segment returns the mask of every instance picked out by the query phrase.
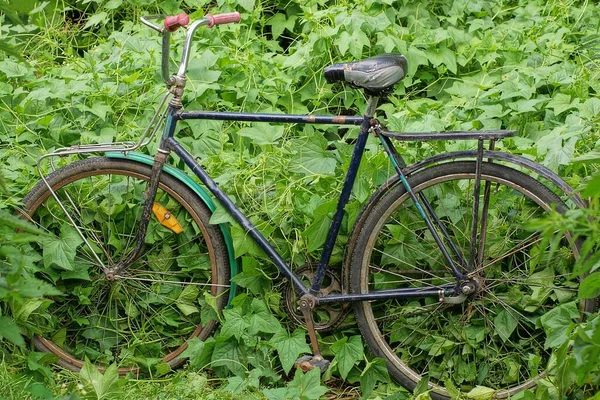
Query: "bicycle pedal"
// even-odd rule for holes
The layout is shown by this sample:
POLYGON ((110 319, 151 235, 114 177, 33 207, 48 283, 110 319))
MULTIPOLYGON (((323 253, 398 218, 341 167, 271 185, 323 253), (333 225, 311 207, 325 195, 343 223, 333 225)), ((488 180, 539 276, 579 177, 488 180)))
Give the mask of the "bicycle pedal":
POLYGON ((316 368, 320 368, 322 375, 326 371, 330 364, 330 361, 319 356, 314 356, 308 355, 302 357, 295 361, 295 368, 301 368, 303 372, 307 372, 316 368))

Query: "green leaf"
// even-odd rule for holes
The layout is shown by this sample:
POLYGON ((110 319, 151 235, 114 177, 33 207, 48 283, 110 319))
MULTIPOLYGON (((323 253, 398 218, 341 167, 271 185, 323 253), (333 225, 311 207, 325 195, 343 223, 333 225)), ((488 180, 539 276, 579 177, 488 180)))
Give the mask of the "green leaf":
POLYGON ((381 382, 385 383, 389 382, 389 378, 386 361, 381 358, 376 358, 369 362, 368 361, 365 368, 362 372, 359 379, 362 393, 364 398, 368 398, 374 389, 377 382, 381 382))
POLYGON ((481 386, 476 386, 476 387, 472 389, 466 394, 466 398, 468 399, 477 400, 492 400, 494 397, 495 390, 493 389, 481 386))
POLYGON ((31 223, 8 212, 0 209, 0 225, 4 225, 16 230, 30 233, 42 236, 43 237, 49 237, 47 232, 39 228, 31 223))
POLYGON ((64 224, 61 228, 60 236, 57 238, 45 238, 41 240, 43 247, 44 266, 48 268, 54 265, 62 269, 71 271, 75 269, 74 263, 77 247, 83 243, 83 240, 75 229, 68 224, 64 224))
POLYGON ((593 174, 589 181, 586 182, 585 188, 582 193, 583 196, 588 197, 593 197, 600 196, 600 173, 596 173, 594 174, 593 174))
POLYGON ((277 318, 272 313, 262 299, 252 299, 251 310, 252 312, 249 317, 249 334, 254 335, 259 332, 268 333, 275 333, 281 329, 281 324, 277 318))
POLYGON ((426 50, 425 53, 429 61, 435 67, 443 64, 447 67, 449 71, 456 75, 457 69, 456 56, 455 52, 451 50, 444 46, 440 46, 432 48, 426 50))
POLYGON ((241 349, 237 341, 220 337, 218 337, 215 342, 214 350, 212 356, 212 364, 210 365, 217 367, 222 366, 227 368, 234 374, 238 376, 244 376, 246 372, 246 365, 242 359, 242 354, 241 349))
POLYGON ((205 341, 201 341, 197 336, 187 341, 187 348, 182 352, 181 357, 188 358, 190 367, 194 369, 201 369, 210 364, 215 342, 214 338, 210 338, 205 341))
POLYGON ((363 350, 364 348, 360 336, 353 336, 349 338, 346 336, 334 343, 331 347, 337 361, 338 369, 343 380, 345 380, 348 374, 353 367, 355 365, 363 358, 364 354, 363 350))
POLYGON ((252 142, 258 145, 271 145, 276 143, 283 135, 284 131, 284 127, 281 125, 275 125, 261 124, 254 127, 249 127, 243 128, 237 131, 237 135, 250 138, 252 142))
POLYGON ((237 307, 232 309, 227 309, 223 311, 223 316, 225 321, 222 327, 220 336, 224 338, 228 338, 234 336, 239 340, 246 331, 248 326, 245 320, 243 311, 237 307))
POLYGON ((581 299, 588 299, 595 298, 600 296, 600 272, 594 272, 583 279, 579 288, 578 297, 581 299))
POLYGON ((180 294, 177 299, 176 304, 179 309, 184 315, 188 316, 195 313, 198 313, 199 311, 198 307, 196 306, 199 293, 199 288, 194 285, 186 285, 180 294))
POLYGON ((600 101, 597 97, 593 97, 588 99, 582 104, 578 107, 579 111, 579 115, 583 118, 592 119, 598 118, 600 115, 600 101))
POLYGON ((546 349, 551 348, 555 348, 566 342, 570 338, 568 337, 574 326, 573 320, 578 320, 580 316, 576 302, 569 302, 556 307, 545 314, 539 319, 546 333, 546 340, 544 346, 546 349))
POLYGON ((23 77, 30 73, 30 69, 23 63, 18 63, 8 59, 6 59, 0 62, 0 71, 4 73, 7 78, 14 78, 23 77))
POLYGON ((559 115, 568 109, 575 108, 578 103, 578 99, 572 101, 570 95, 561 93, 557 93, 550 101, 546 107, 553 109, 555 113, 555 115, 559 115))
POLYGON ((123 394, 118 381, 119 379, 118 369, 116 364, 112 364, 107 368, 105 369, 103 374, 86 358, 83 366, 80 372, 80 377, 84 382, 86 388, 94 394, 94 399, 100 400, 105 399, 111 399, 119 397, 123 394))
POLYGON ((503 342, 507 342, 511 335, 518 325, 518 321, 510 312, 504 309, 498 313, 494 319, 494 327, 497 334, 499 335, 503 342))
POLYGON ((277 351, 280 360, 285 373, 289 373, 295 362, 301 354, 308 353, 310 352, 310 348, 306 342, 306 335, 304 331, 297 329, 290 335, 285 329, 281 329, 273 335, 269 342, 277 351))
POLYGON ((260 270, 257 261, 248 257, 243 257, 242 260, 243 261, 242 272, 235 275, 232 279, 233 282, 248 289, 255 294, 261 293, 263 290, 267 290, 270 286, 270 281, 260 270))
POLYGON ((310 252, 320 249, 325 242, 332 220, 332 215, 335 210, 337 202, 334 200, 319 205, 314 211, 314 219, 307 229, 303 232, 303 236, 306 237, 308 242, 307 249, 310 252))
POLYGON ((17 325, 12 319, 6 316, 0 316, 0 339, 3 338, 20 347, 24 347, 25 343, 23 338, 17 325))
POLYGON ((107 13, 103 11, 93 15, 90 17, 82 29, 86 29, 100 24, 105 24, 107 23, 109 18, 107 13))
POLYGON ((237 3, 244 9, 249 12, 250 12, 254 9, 255 5, 255 0, 238 0, 238 2, 237 3))
POLYGON ((299 399, 312 400, 320 399, 329 389, 326 387, 321 385, 321 372, 319 368, 311 370, 304 374, 301 369, 297 369, 293 380, 289 385, 289 389, 293 390, 297 388, 299 395, 299 399))
POLYGON ((290 32, 293 32, 293 28, 294 28, 297 17, 295 16, 291 16, 288 18, 286 18, 286 15, 282 13, 278 13, 271 17, 266 24, 267 25, 271 26, 271 31, 273 39, 277 39, 286 29, 290 32))
POLYGON ((327 143, 325 139, 313 136, 307 141, 296 140, 294 146, 299 151, 291 158, 289 165, 289 171, 307 175, 311 175, 315 174, 322 175, 328 175, 333 174, 337 161, 333 154, 326 150, 327 143))

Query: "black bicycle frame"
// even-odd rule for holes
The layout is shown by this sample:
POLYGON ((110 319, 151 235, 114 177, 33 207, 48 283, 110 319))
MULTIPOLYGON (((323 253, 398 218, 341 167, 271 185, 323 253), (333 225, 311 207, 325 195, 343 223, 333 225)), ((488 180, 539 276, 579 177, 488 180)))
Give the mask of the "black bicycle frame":
MULTIPOLYGON (((291 281, 296 291, 301 295, 309 294, 317 296, 324 278, 341 225, 345 207, 349 200, 371 127, 371 113, 367 112, 365 116, 326 116, 283 114, 245 113, 200 111, 182 111, 174 108, 170 108, 167 118, 162 141, 165 150, 175 152, 194 173, 230 214, 253 239, 271 260, 282 274, 291 281), (337 208, 330 226, 313 282, 308 289, 286 262, 267 240, 221 188, 214 181, 196 160, 174 137, 175 128, 177 121, 191 119, 221 120, 248 122, 258 122, 310 124, 360 125, 360 132, 356 141, 349 167, 338 202, 337 208)), ((455 295, 457 284, 450 284, 427 289, 417 288, 403 288, 375 291, 365 294, 346 294, 318 296, 318 303, 379 300, 417 297, 436 296, 441 298, 455 295)), ((376 100, 372 99, 369 104, 375 104, 376 100)), ((462 278, 459 272, 456 279, 462 278)))

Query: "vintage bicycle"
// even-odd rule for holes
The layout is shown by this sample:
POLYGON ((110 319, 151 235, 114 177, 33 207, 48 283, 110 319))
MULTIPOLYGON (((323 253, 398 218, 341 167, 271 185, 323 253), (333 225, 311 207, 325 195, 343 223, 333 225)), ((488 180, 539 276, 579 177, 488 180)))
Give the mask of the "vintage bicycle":
POLYGON ((142 22, 162 34, 162 74, 168 90, 140 141, 69 147, 44 155, 37 164, 41 179, 25 199, 21 214, 66 244, 75 257, 47 261, 42 277, 62 291, 48 308, 51 317, 34 340, 37 349, 57 354, 59 364, 77 372, 87 358, 101 368, 117 362, 120 373, 138 375, 150 368, 144 359, 159 360, 174 368, 186 363, 182 355, 190 338, 208 339, 217 327, 216 311, 225 309, 237 292, 231 281, 238 269, 228 226, 209 223, 216 199, 266 254, 290 285, 284 294, 290 314, 305 323, 313 353, 298 360, 302 368, 327 367, 319 349, 317 332, 336 328, 345 317, 344 306, 351 304, 362 335, 374 355, 386 359, 390 375, 410 390, 426 377, 435 398, 450 398, 445 382, 454 381, 462 391, 482 385, 496 390, 495 398, 507 398, 545 378, 551 352, 546 345, 545 314, 561 306, 576 320, 598 309, 598 299, 577 299, 578 280, 570 277, 580 244, 567 233, 548 241, 527 222, 586 205, 562 179, 546 168, 522 157, 495 150, 496 141, 514 135, 514 131, 403 133, 388 131, 375 116, 378 104, 406 74, 407 60, 400 54, 385 54, 358 61, 331 65, 323 71, 328 82, 344 82, 364 91, 368 104, 362 116, 297 115, 184 110, 182 102, 193 37, 198 28, 240 21, 239 13, 206 16, 191 23, 187 15, 144 17, 142 22), (361 127, 320 260, 312 270, 295 271, 176 138, 177 122, 196 119, 297 124, 325 124, 361 127), (343 268, 338 276, 329 264, 369 135, 377 137, 395 172, 391 179, 372 194, 355 223, 347 243, 343 268), (472 140, 474 149, 440 154, 407 165, 394 142, 472 140), (169 75, 171 33, 183 26, 187 29, 178 72, 169 75), (167 162, 173 154, 192 171, 202 184, 167 162), (154 157, 135 151, 149 144, 163 128, 154 157), (84 158, 57 169, 58 158, 75 155, 84 158), (326 321, 314 321, 317 309, 330 316, 326 321), (164 18, 164 26, 153 23, 164 18))

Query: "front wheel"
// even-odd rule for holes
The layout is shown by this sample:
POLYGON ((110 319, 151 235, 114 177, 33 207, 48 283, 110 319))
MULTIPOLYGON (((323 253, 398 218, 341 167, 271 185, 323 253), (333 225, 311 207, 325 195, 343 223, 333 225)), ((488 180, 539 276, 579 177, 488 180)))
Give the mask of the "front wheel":
POLYGON ((75 371, 80 370, 86 358, 100 368, 116 363, 121 374, 137 374, 144 371, 164 370, 166 362, 171 369, 179 366, 186 360, 180 356, 191 337, 207 338, 216 326, 216 313, 225 306, 229 279, 228 256, 222 235, 217 226, 209 225, 210 211, 192 190, 166 173, 162 173, 142 250, 132 264, 116 274, 107 274, 107 270, 127 258, 133 249, 144 202, 144 194, 152 167, 132 161, 106 158, 95 158, 75 162, 47 176, 48 185, 39 182, 24 200, 23 215, 49 234, 40 244, 31 248, 32 272, 38 277, 54 285, 63 295, 54 297, 45 314, 39 317, 38 333, 33 340, 38 350, 56 353, 60 365, 75 371), (76 226, 82 231, 83 237, 77 233, 76 226))
MULTIPOLYGON (((434 398, 449 398, 448 383, 465 393, 480 385, 495 390, 495 398, 507 398, 534 385, 545 373, 550 357, 544 325, 547 313, 561 306, 566 314, 580 318, 597 308, 596 300, 579 301, 577 297, 578 281, 571 279, 571 272, 578 253, 577 245, 565 237, 549 245, 532 227, 532 221, 546 216, 554 209, 563 212, 567 209, 563 201, 539 182, 520 172, 501 165, 483 163, 479 193, 475 195, 475 162, 454 162, 429 168, 409 177, 408 181, 419 201, 432 217, 455 265, 476 284, 476 290, 461 304, 450 304, 434 298, 383 300, 355 303, 355 312, 360 329, 374 355, 386 358, 391 376, 411 390, 423 379, 428 379, 434 398), (470 246, 475 198, 479 201, 477 242, 470 246)), ((362 217, 363 224, 354 244, 350 270, 350 286, 353 293, 400 288, 429 288, 457 282, 409 195, 401 184, 392 186, 366 208, 368 214, 362 217)))

